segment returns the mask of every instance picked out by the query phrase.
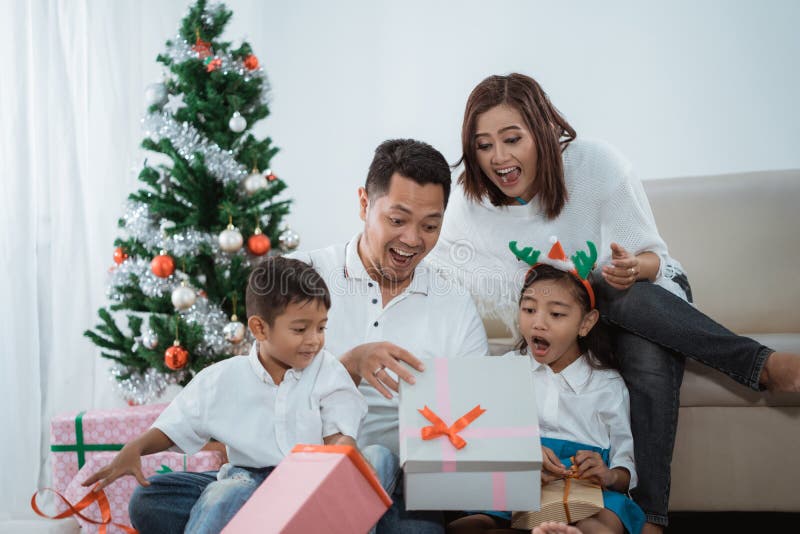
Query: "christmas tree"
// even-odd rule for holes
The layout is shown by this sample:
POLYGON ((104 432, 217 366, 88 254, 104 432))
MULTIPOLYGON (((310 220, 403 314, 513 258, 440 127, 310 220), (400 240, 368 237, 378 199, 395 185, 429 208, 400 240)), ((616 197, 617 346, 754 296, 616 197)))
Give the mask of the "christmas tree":
POLYGON ((99 310, 100 324, 84 333, 102 350, 101 355, 114 361, 111 372, 128 403, 143 404, 159 396, 170 382, 185 385, 197 371, 215 362, 247 352, 251 336, 239 318, 244 316, 244 291, 251 268, 265 255, 295 248, 299 238, 280 222, 289 211, 290 201, 278 198, 287 185, 270 171, 270 161, 277 151, 269 137, 258 141, 249 131, 255 123, 269 115, 267 77, 247 42, 235 47, 219 38, 233 13, 221 4, 207 5, 206 0, 197 0, 183 20, 177 36, 156 59, 166 67, 163 82, 150 85, 145 92, 147 112, 143 122, 147 136, 141 144, 150 153, 138 177, 142 187, 129 196, 126 210, 119 223, 126 236, 117 238, 108 290, 110 305, 99 310))

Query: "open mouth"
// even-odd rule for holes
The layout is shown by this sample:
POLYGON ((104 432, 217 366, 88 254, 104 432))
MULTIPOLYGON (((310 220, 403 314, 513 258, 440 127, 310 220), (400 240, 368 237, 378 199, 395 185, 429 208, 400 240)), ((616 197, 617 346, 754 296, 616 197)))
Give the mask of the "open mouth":
POLYGON ((516 166, 508 167, 495 170, 496 173, 500 180, 501 184, 506 185, 514 185, 519 179, 521 175, 521 168, 516 166))
POLYGON ((544 356, 547 352, 550 346, 550 342, 538 336, 534 336, 530 341, 530 345, 532 349, 534 355, 539 356, 544 356))
POLYGON ((412 252, 407 251, 393 247, 390 247, 389 251, 392 261, 397 265, 403 267, 410 265, 413 259, 417 254, 412 252))

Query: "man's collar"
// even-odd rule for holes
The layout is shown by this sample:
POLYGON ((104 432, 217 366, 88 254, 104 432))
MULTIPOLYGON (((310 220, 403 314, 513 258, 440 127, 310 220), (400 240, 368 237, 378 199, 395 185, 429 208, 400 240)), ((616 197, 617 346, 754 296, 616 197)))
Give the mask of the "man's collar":
MULTIPOLYGON (((591 374, 592 369, 588 362, 586 354, 582 354, 579 358, 569 365, 559 373, 553 373, 561 376, 574 392, 579 394, 584 386, 587 382, 591 374)), ((532 368, 534 372, 538 370, 552 372, 547 365, 541 364, 531 357, 532 368)))
MULTIPOLYGON (((345 277, 354 279, 371 281, 377 284, 379 283, 370 277, 363 262, 358 252, 358 245, 363 233, 358 233, 346 244, 345 263, 345 277)), ((413 293, 419 293, 427 295, 429 290, 429 270, 423 261, 416 266, 411 282, 405 291, 413 293)))

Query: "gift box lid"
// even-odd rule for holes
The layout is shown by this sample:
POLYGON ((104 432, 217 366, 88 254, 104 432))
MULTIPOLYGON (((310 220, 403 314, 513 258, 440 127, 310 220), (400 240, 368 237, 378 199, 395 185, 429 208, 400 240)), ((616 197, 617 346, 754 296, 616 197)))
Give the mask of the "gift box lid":
POLYGON ((440 358, 427 360, 425 372, 415 372, 416 383, 412 385, 401 382, 399 411, 400 431, 400 457, 406 473, 446 471, 452 472, 499 471, 526 471, 539 469, 541 465, 541 452, 536 404, 530 363, 526 357, 484 357, 452 359, 440 358), (438 426, 432 419, 441 419, 438 426), (465 443, 458 449, 460 439, 465 443), (470 421, 464 423, 464 416, 470 421), (436 432, 445 429, 449 432, 436 432))

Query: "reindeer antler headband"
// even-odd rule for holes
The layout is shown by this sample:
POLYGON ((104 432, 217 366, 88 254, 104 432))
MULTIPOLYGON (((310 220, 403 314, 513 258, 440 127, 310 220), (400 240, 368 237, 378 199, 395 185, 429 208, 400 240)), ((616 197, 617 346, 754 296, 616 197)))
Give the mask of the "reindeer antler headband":
POLYGON ((589 295, 591 308, 595 308, 595 296, 587 277, 594 267, 597 259, 597 250, 595 244, 587 240, 589 254, 583 251, 578 251, 569 259, 566 255, 558 239, 554 236, 549 239, 553 244, 547 256, 540 259, 541 251, 537 250, 532 247, 526 247, 521 250, 517 247, 517 241, 509 242, 509 247, 516 257, 534 267, 540 264, 545 264, 570 273, 574 275, 584 287, 589 295))

